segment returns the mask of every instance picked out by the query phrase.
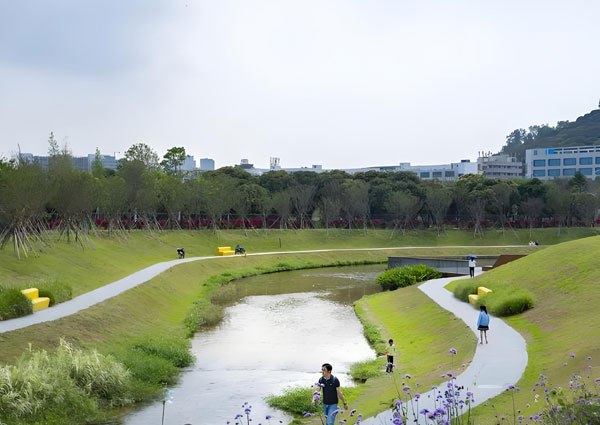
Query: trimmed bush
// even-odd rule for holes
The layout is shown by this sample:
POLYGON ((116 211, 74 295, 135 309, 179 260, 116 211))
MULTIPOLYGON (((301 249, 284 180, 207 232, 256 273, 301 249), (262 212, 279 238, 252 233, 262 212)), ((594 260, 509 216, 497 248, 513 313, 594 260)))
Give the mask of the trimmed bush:
POLYGON ((421 264, 418 265, 401 267, 390 269, 384 272, 377 277, 376 281, 382 286, 383 290, 394 290, 398 288, 404 287, 428 280, 442 277, 443 274, 434 269, 421 264))
POLYGON ((147 337, 133 344, 132 349, 138 352, 159 357, 168 361, 174 366, 181 368, 188 366, 194 362, 195 358, 190 352, 190 343, 188 339, 169 337, 157 338, 147 337))
POLYGON ((5 320, 25 316, 33 313, 33 306, 30 299, 22 293, 19 289, 13 288, 4 288, 0 287, 0 320, 5 320))
POLYGON ((380 357, 379 359, 369 360, 358 362, 351 365, 349 373, 354 380, 359 380, 364 382, 370 378, 378 377, 383 375, 383 362, 384 358, 380 357))
POLYGON ((64 302, 72 299, 72 287, 64 282, 57 280, 54 281, 36 284, 39 290, 39 297, 46 297, 50 298, 50 306, 64 302))
POLYGON ((478 298, 477 305, 485 305, 489 313, 499 317, 509 316, 521 313, 533 307, 534 303, 533 298, 529 292, 521 288, 496 288, 498 290, 478 298))
POLYGON ((534 303, 532 295, 526 289, 509 286, 501 282, 474 282, 470 279, 461 281, 454 289, 453 293, 455 297, 467 303, 469 294, 477 294, 477 286, 484 286, 494 291, 478 298, 476 306, 485 305, 489 313, 498 317, 503 317, 521 313, 533 307, 534 303))
POLYGON ((470 279, 463 279, 455 288, 453 292, 454 296, 460 300, 464 302, 468 302, 468 296, 472 294, 477 294, 477 287, 481 285, 474 282, 470 279))
POLYGON ((184 319, 184 324, 187 330, 188 336, 192 336, 197 331, 201 329, 211 327, 217 325, 223 319, 224 313, 223 307, 200 301, 195 301, 188 311, 184 319))

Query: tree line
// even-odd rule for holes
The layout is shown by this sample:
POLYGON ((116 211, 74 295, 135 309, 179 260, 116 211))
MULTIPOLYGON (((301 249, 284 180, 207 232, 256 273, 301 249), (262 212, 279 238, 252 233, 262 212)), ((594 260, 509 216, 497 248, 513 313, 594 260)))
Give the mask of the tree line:
POLYGON ((293 229, 343 227, 364 232, 373 227, 385 227, 398 231, 419 227, 435 227, 439 234, 448 226, 473 229, 475 236, 490 225, 504 229, 527 226, 560 226, 594 225, 599 205, 600 181, 587 180, 580 172, 573 178, 543 182, 537 179, 499 180, 477 175, 466 175, 453 182, 422 180, 412 172, 381 172, 371 171, 349 175, 341 170, 319 173, 304 171, 290 174, 280 170, 254 177, 239 167, 227 167, 187 176, 179 169, 186 153, 179 148, 169 150, 163 161, 146 145, 136 144, 127 151, 117 170, 103 169, 99 160, 95 161, 90 173, 73 168, 69 151, 52 146, 48 170, 18 157, 11 160, 0 160, 0 245, 12 243, 17 254, 31 251, 35 240, 45 240, 49 229, 56 231, 59 238, 73 239, 81 243, 89 242, 89 233, 103 227, 111 235, 133 228, 158 229, 241 228, 245 230, 263 228, 293 229))

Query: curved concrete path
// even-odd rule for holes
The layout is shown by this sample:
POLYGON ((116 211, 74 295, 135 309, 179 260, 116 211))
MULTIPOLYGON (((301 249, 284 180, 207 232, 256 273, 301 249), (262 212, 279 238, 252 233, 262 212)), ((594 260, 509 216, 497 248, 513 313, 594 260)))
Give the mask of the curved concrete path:
MULTIPOLYGON (((474 393, 474 401, 470 407, 474 407, 503 392, 510 384, 514 385, 521 377, 526 367, 528 359, 526 348, 526 343, 522 336, 500 319, 492 317, 490 321, 489 344, 478 344, 475 354, 468 368, 455 379, 455 385, 464 386, 461 396, 464 401, 466 390, 474 393)), ((479 312, 468 303, 462 302, 455 298, 452 293, 443 288, 457 277, 430 280, 419 286, 422 291, 438 304, 465 322, 479 338, 479 332, 476 327, 479 312)), ((421 394, 418 405, 418 411, 425 408, 433 412, 439 405, 435 406, 434 401, 440 389, 443 393, 445 389, 445 383, 440 385, 438 390, 432 390, 421 394)), ((375 417, 362 420, 363 425, 390 425, 392 417, 392 410, 386 410, 375 417)), ((412 422, 413 418, 409 417, 408 422, 422 424, 430 424, 423 415, 419 415, 418 422, 412 422)))
MULTIPOLYGON (((118 295, 155 277, 170 268, 176 265, 189 262, 210 259, 220 259, 235 258, 235 256, 218 257, 213 255, 205 257, 195 257, 158 263, 143 269, 124 278, 81 295, 68 301, 46 309, 41 310, 31 315, 4 321, 0 321, 0 334, 45 322, 56 320, 73 314, 118 295)), ((402 247, 339 249, 333 249, 298 251, 268 252, 248 254, 248 256, 328 252, 361 251, 390 250, 445 248, 478 248, 469 246, 441 246, 437 247, 402 247)), ((525 245, 511 245, 507 246, 484 246, 479 248, 502 248, 521 247, 525 245)))

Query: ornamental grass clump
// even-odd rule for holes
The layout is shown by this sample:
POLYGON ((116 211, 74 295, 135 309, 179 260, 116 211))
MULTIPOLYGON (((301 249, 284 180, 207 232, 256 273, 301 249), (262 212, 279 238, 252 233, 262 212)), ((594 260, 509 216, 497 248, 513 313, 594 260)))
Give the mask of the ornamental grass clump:
POLYGON ((428 280, 442 277, 442 273, 430 267, 420 264, 418 265, 401 267, 390 269, 377 276, 376 281, 382 286, 383 290, 394 290, 398 288, 404 287, 428 280))
POLYGON ((383 375, 383 367, 385 358, 381 357, 381 358, 371 360, 367 360, 354 363, 350 366, 349 374, 351 375, 354 380, 365 382, 369 379, 372 378, 378 377, 383 375))
POLYGON ((168 361, 176 367, 181 368, 187 367, 195 361, 195 357, 189 352, 191 344, 189 340, 181 338, 169 337, 163 337, 159 338, 153 337, 147 337, 135 342, 132 346, 132 350, 138 352, 159 357, 168 361))
POLYGON ((33 306, 30 299, 22 293, 19 289, 13 288, 4 288, 0 287, 0 320, 6 320, 24 316, 33 313, 33 306))
POLYGON ((201 301, 195 301, 189 309, 184 319, 184 324, 187 330, 187 335, 191 337, 196 331, 206 328, 214 326, 221 322, 224 316, 224 309, 223 307, 201 301))
POLYGON ((132 381, 129 371, 111 356, 105 356, 95 351, 87 351, 76 349, 62 339, 59 347, 54 354, 43 350, 29 351, 14 364, 0 367, 0 417, 8 419, 24 419, 28 422, 59 423, 78 421, 83 423, 103 415, 99 408, 109 408, 130 404, 134 400, 129 396, 132 381))

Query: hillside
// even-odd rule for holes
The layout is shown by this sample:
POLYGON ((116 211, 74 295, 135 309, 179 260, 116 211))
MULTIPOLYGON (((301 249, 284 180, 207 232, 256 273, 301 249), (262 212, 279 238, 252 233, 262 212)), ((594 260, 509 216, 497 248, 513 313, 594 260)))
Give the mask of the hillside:
POLYGON ((548 147, 567 147, 600 144, 600 109, 597 109, 576 119, 574 122, 565 121, 561 121, 554 127, 546 125, 536 126, 531 126, 528 130, 518 129, 508 135, 506 145, 502 148, 502 152, 521 159, 525 159, 525 150, 530 149, 548 147))

